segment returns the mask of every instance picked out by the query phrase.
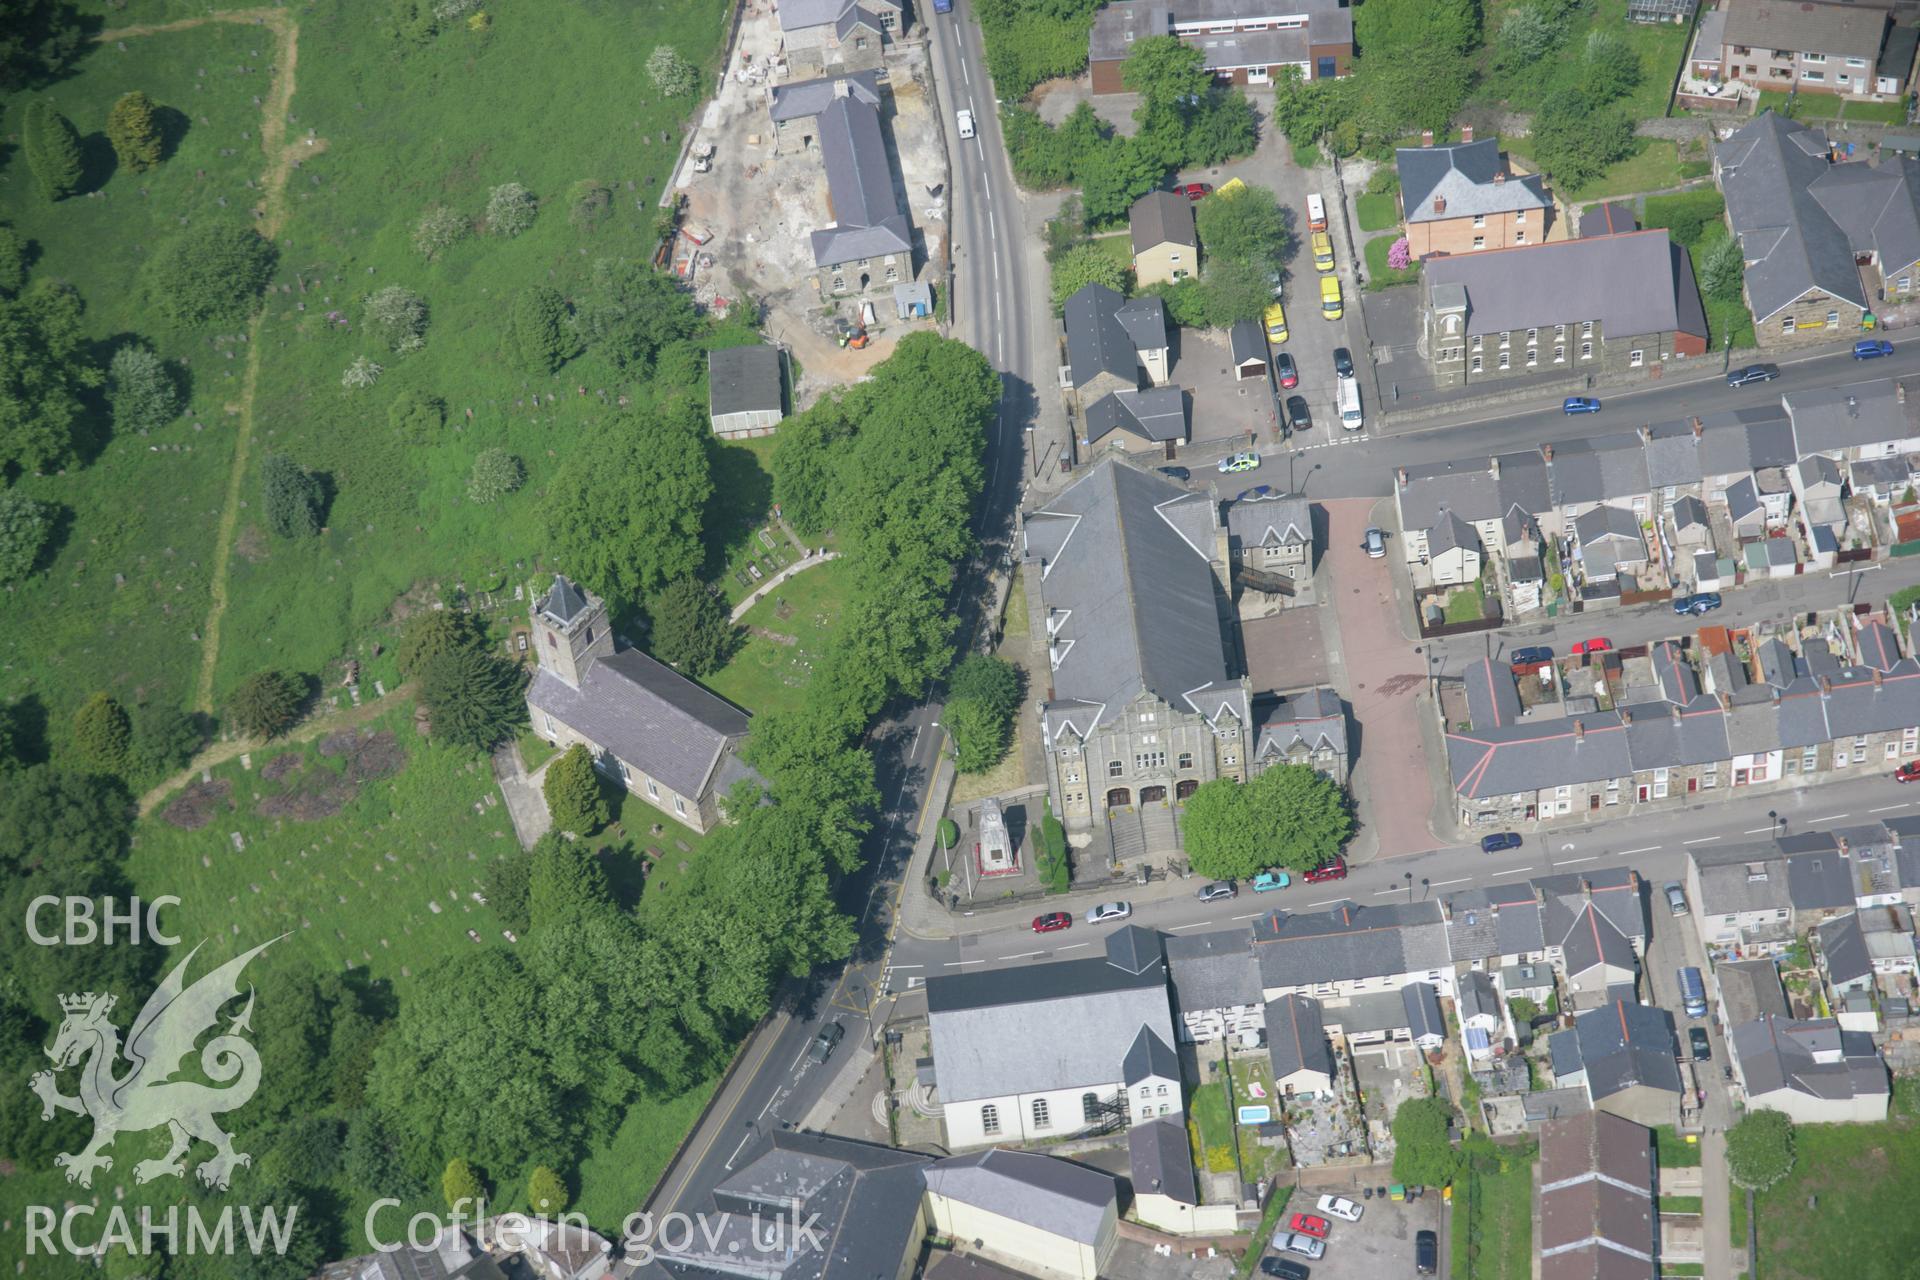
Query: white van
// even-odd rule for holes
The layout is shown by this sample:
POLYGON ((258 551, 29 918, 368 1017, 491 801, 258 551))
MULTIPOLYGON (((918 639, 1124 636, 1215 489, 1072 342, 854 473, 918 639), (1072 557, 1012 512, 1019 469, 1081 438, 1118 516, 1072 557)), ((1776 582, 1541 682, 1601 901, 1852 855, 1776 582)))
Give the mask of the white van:
POLYGON ((1326 232, 1328 223, 1324 201, 1319 193, 1309 193, 1306 197, 1309 232, 1326 232))
POLYGON ((1337 405, 1342 425, 1346 430, 1355 431, 1362 429, 1364 425, 1360 394, 1357 379, 1352 377, 1337 378, 1337 405))

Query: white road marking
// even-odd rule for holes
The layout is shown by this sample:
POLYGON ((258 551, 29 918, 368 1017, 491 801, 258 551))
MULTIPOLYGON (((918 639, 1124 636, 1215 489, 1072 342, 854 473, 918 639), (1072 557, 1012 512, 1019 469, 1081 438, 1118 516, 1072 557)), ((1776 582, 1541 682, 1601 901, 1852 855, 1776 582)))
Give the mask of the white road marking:
POLYGON ((1086 947, 1092 944, 1087 943, 1079 943, 1066 946, 1059 949, 1061 951, 1071 950, 1086 947))
POLYGON ((1255 918, 1266 913, 1263 911, 1232 917, 1233 920, 1237 921, 1255 918))
POLYGON ((1046 954, 1045 950, 1036 950, 1029 952, 1010 955, 1000 958, 1007 960, 1016 960, 1026 958, 1030 958, 1046 954))
POLYGON ((1331 905, 1346 900, 1343 898, 1334 898, 1310 903, 1305 905, 1312 907, 1331 905))
POLYGON ((1572 865, 1589 861, 1597 860, 1600 855, 1590 855, 1585 857, 1570 859, 1564 859, 1556 865, 1562 866, 1572 865))
POLYGON ((1778 828, 1774 826, 1766 828, 1759 828, 1747 830, 1742 834, 1756 834, 1772 832, 1778 828))
POLYGON ((920 964, 908 964, 896 963, 889 966, 889 970, 918 969, 926 967, 920 964))
POLYGON ((1535 869, 1531 866, 1525 866, 1506 869, 1510 873, 1515 873, 1529 871, 1535 869))
POLYGON ((1839 820, 1851 816, 1846 813, 1832 815, 1828 815, 1824 817, 1809 819, 1810 822, 1822 822, 1839 820))
POLYGON ((1163 927, 1168 931, 1190 928, 1200 927, 1208 923, 1207 921, 1201 921, 1191 923, 1163 927))
POLYGON ((944 962, 944 967, 958 967, 970 963, 983 963, 987 962, 987 958, 977 958, 973 959, 966 959, 950 962, 944 962))
POLYGON ((1660 850, 1664 846, 1649 846, 1635 849, 1620 851, 1620 856, 1624 856, 1660 850))
POLYGON ((1718 841, 1724 837, 1716 835, 1714 836, 1703 837, 1685 841, 1682 844, 1689 846, 1697 844, 1718 841))
POLYGON ((964 82, 970 86, 970 77, 966 60, 963 57, 960 62, 964 82))
POLYGON ((1375 896, 1384 896, 1401 893, 1407 891, 1407 887, 1404 885, 1396 888, 1392 888, 1375 892, 1375 896))
POLYGON ((1869 813, 1874 814, 1891 811, 1897 809, 1908 807, 1907 803, 1885 806, 1869 810, 1869 813))
POLYGON ((1472 877, 1464 877, 1451 880, 1432 882, 1429 887, 1436 888, 1451 885, 1471 882, 1472 877))

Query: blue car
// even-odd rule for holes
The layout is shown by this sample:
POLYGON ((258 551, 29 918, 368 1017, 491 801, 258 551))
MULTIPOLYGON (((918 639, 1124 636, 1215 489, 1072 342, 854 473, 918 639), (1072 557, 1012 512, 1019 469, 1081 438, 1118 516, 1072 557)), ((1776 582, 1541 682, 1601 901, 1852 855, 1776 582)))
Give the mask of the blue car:
POLYGON ((1290 877, 1285 870, 1271 870, 1259 873, 1255 878, 1253 884, 1253 892, 1258 893, 1282 889, 1290 886, 1290 877))
POLYGON ((1675 597, 1672 601, 1673 612, 1677 615, 1701 615, 1721 607, 1722 599, 1718 592, 1704 592, 1692 595, 1675 597))
POLYGON ((1554 656, 1552 648, 1545 646, 1530 646, 1513 650, 1509 659, 1511 666, 1535 666, 1552 661, 1554 656))
POLYGON ((1563 404, 1563 412, 1568 415, 1591 413, 1598 413, 1601 408, 1601 402, 1598 398, 1583 396, 1574 396, 1566 398, 1563 404))
POLYGON ((1480 841, 1483 853, 1492 853, 1520 847, 1522 842, 1520 833, 1509 831, 1487 835, 1480 841))
POLYGON ((1883 339, 1858 340, 1853 347, 1853 355, 1856 360, 1876 358, 1893 354, 1894 348, 1890 342, 1883 339))

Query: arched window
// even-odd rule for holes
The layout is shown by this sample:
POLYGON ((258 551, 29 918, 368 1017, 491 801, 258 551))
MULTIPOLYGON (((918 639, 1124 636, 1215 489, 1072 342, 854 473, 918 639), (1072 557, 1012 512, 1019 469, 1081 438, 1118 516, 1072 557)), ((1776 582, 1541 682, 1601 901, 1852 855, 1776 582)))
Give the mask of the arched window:
POLYGON ((1000 1133, 1000 1120, 997 1105, 987 1104, 982 1107, 981 1118, 983 1132, 988 1135, 996 1135, 1000 1133))
POLYGON ((1100 1103, 1097 1095, 1091 1091, 1082 1094, 1083 1121, 1088 1124, 1097 1123, 1100 1117, 1100 1103))
POLYGON ((1049 1108, 1047 1100, 1043 1098, 1035 1098, 1032 1103, 1031 1107, 1033 1127, 1037 1129, 1045 1129, 1050 1127, 1049 1108))

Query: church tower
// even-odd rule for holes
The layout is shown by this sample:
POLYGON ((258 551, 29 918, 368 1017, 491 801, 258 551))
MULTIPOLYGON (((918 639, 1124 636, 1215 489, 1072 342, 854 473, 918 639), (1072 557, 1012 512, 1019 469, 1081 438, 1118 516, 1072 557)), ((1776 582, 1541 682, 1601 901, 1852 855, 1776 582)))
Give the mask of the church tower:
POLYGON ((530 616, 540 667, 576 690, 593 660, 611 655, 614 649, 613 636, 607 620, 604 601, 557 574, 548 593, 535 603, 530 616))

